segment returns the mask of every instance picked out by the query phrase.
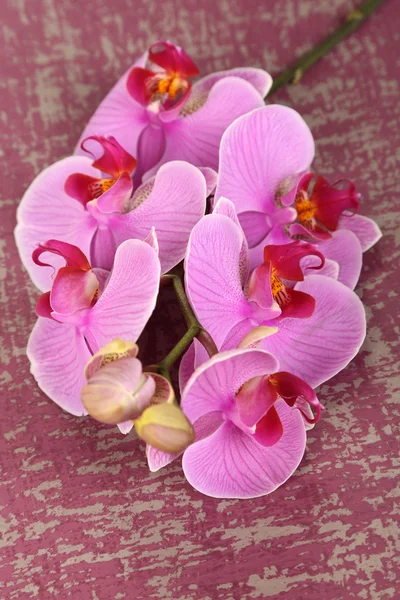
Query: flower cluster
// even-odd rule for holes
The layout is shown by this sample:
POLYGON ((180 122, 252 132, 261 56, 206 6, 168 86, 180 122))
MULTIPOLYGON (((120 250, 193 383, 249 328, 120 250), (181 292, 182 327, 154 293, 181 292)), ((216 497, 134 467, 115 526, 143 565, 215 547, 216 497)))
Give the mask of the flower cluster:
POLYGON ((292 108, 265 104, 263 99, 271 85, 271 77, 261 69, 243 68, 211 74, 193 83, 199 69, 183 49, 166 41, 153 44, 106 96, 84 130, 74 154, 46 168, 30 185, 20 204, 15 235, 21 259, 35 285, 42 291, 36 307, 38 318, 26 348, 32 373, 41 389, 63 409, 76 416, 89 415, 103 423, 118 425, 123 434, 133 429, 146 444, 149 467, 154 472, 182 454, 183 473, 194 488, 213 497, 246 498, 267 494, 283 483, 297 468, 305 451, 307 431, 319 420, 323 407, 314 389, 342 370, 357 353, 365 336, 365 312, 354 289, 360 275, 362 256, 382 235, 374 221, 358 214, 360 197, 351 181, 331 182, 310 170, 314 155, 314 140, 306 123, 292 108), (186 335, 159 364, 143 367, 136 342, 152 314, 162 282, 172 282, 189 328, 186 335), (180 404, 169 380, 169 368, 184 351, 179 370, 180 404), (184 259, 185 291, 177 274, 166 274, 184 259))

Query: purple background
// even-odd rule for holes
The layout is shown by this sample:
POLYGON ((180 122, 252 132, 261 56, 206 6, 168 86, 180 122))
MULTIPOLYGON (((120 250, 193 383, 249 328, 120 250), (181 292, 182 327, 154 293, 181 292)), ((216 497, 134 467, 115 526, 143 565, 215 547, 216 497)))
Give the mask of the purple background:
MULTIPOLYGON (((217 500, 201 496, 186 483, 178 461, 156 475, 147 472, 142 443, 86 418, 81 420, 64 413, 40 392, 30 375, 24 348, 35 317, 36 292, 19 262, 13 239, 16 206, 30 181, 41 169, 71 152, 85 123, 109 88, 131 63, 153 40, 169 38, 185 47, 204 73, 242 65, 265 67, 273 75, 335 28, 355 3, 345 0, 194 1, 132 2, 128 0, 84 2, 80 0, 2 0, 1 150, 2 154, 0 270, 1 338, 1 433, 0 522, 2 554, 0 564, 0 597, 13 599, 40 598, 107 599, 235 600, 276 597, 294 600, 396 599, 395 538, 398 520, 396 474, 399 379, 399 167, 399 48, 400 12, 397 0, 387 0, 375 16, 304 76, 300 84, 278 92, 271 100, 295 107, 309 123, 317 142, 316 168, 329 177, 346 176, 354 180, 362 194, 362 213, 376 218, 385 236, 367 255, 357 291, 366 306, 369 333, 361 352, 345 371, 320 388, 320 397, 326 407, 322 421, 310 434, 307 453, 297 473, 271 496, 249 501, 217 500)), ((150 333, 141 345, 155 359, 174 343, 182 324, 168 292, 164 292, 150 333)))

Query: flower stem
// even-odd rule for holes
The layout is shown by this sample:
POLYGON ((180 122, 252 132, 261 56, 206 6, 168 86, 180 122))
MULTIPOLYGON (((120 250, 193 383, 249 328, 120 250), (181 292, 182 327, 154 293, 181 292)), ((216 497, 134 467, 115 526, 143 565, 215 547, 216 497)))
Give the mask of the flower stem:
POLYGON ((357 9, 350 11, 347 15, 344 23, 330 35, 295 62, 274 79, 273 84, 267 96, 268 97, 287 84, 297 84, 300 80, 305 72, 316 62, 323 57, 337 44, 355 30, 382 4, 384 0, 367 0, 357 9))
POLYGON ((158 365, 158 370, 161 374, 168 373, 170 369, 175 362, 188 347, 196 336, 208 352, 210 357, 217 353, 218 350, 211 336, 201 325, 194 313, 190 305, 187 297, 180 277, 174 274, 168 274, 161 277, 161 285, 172 283, 182 313, 185 319, 188 330, 167 355, 158 365))

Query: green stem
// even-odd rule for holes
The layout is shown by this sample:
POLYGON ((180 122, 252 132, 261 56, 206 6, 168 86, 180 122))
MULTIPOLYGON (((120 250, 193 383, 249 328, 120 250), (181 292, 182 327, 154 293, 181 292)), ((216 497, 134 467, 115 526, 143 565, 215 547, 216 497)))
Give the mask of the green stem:
POLYGON ((188 330, 167 355, 157 366, 159 373, 165 376, 165 372, 169 373, 169 370, 176 361, 189 346, 196 336, 207 351, 210 357, 217 353, 218 350, 211 336, 201 325, 193 312, 188 300, 181 280, 179 276, 172 274, 166 274, 161 279, 161 285, 172 283, 182 313, 185 319, 188 330))
POLYGON ((305 72, 316 62, 327 54, 335 45, 357 29, 385 0, 366 0, 359 8, 352 11, 348 14, 345 21, 335 32, 328 36, 319 44, 312 49, 295 62, 274 79, 273 84, 267 96, 268 97, 288 83, 295 84, 299 82, 305 72))

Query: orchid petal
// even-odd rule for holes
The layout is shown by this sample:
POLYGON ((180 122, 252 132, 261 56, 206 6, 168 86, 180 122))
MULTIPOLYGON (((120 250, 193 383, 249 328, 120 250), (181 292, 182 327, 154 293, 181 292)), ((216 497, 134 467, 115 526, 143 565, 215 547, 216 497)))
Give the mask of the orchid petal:
POLYGON ((184 355, 179 366, 179 388, 182 395, 188 381, 195 370, 201 365, 209 359, 209 356, 203 345, 195 338, 185 354, 184 355))
POLYGON ((359 209, 359 194, 356 193, 355 186, 352 182, 348 182, 349 184, 347 188, 341 189, 329 184, 327 180, 322 176, 318 176, 315 182, 312 193, 311 200, 316 206, 315 216, 317 220, 324 224, 330 231, 335 231, 337 227, 340 216, 344 211, 351 210, 354 214, 359 209))
POLYGON ((158 257, 159 255, 159 247, 157 235, 154 227, 152 227, 149 233, 144 239, 143 241, 149 244, 153 249, 156 253, 158 257))
POLYGON ((40 256, 44 253, 50 253, 62 257, 65 261, 67 266, 79 270, 86 271, 90 269, 90 265, 86 256, 77 246, 55 239, 51 239, 47 241, 40 243, 32 254, 32 259, 35 264, 41 266, 52 266, 48 263, 44 263, 40 260, 40 256))
POLYGON ((91 135, 84 139, 81 144, 81 149, 90 154, 94 160, 93 167, 116 178, 122 173, 131 173, 136 165, 136 159, 123 148, 113 135, 91 135), (98 157, 96 156, 97 152, 93 153, 87 146, 87 141, 93 141, 102 148, 102 154, 98 157))
POLYGON ((362 266, 362 252, 361 245, 356 235, 351 231, 343 229, 333 232, 331 238, 318 244, 318 249, 328 258, 335 261, 339 266, 338 281, 342 283, 351 289, 354 289, 358 281, 362 266))
POLYGON ((138 189, 133 198, 133 204, 149 185, 150 192, 132 211, 114 220, 113 230, 119 242, 132 237, 142 239, 146 237, 154 225, 157 236, 162 272, 166 272, 181 261, 185 254, 191 230, 204 214, 206 199, 206 186, 204 177, 197 168, 187 163, 179 161, 175 161, 162 166, 155 177, 154 184, 151 189, 148 181, 143 187, 138 189))
POLYGON ((280 361, 280 369, 298 376, 314 388, 341 371, 357 353, 364 339, 366 324, 364 308, 358 296, 344 285, 332 279, 317 275, 309 275, 294 288, 310 295, 316 300, 315 311, 309 319, 283 319, 279 324, 279 331, 263 341, 261 347, 271 352, 280 361))
POLYGON ((145 108, 150 102, 152 97, 151 84, 155 77, 155 72, 149 69, 138 67, 134 67, 130 71, 126 81, 126 87, 130 96, 138 103, 145 108))
POLYGON ((150 173, 153 167, 157 164, 161 164, 167 161, 163 160, 166 146, 166 135, 163 127, 156 123, 148 123, 142 130, 138 139, 137 146, 138 165, 134 173, 133 180, 135 188, 149 178, 143 176, 150 173))
MULTIPOLYGON (((229 200, 223 197, 221 197, 216 203, 212 212, 212 214, 220 214, 226 216, 232 220, 242 232, 242 228, 233 203, 229 200)), ((245 236, 243 236, 243 240, 239 258, 239 266, 241 284, 243 288, 249 276, 249 268, 248 245, 245 236)))
POLYGON ((61 323, 49 319, 39 318, 33 329, 28 342, 27 354, 31 364, 31 372, 35 378, 41 390, 52 400, 62 408, 73 415, 80 416, 88 414, 80 399, 80 392, 86 381, 84 375, 84 367, 91 355, 83 336, 74 325, 61 323))
POLYGON ((278 331, 278 327, 268 326, 257 326, 250 331, 242 338, 240 342, 237 346, 239 348, 257 348, 261 343, 263 339, 269 336, 274 334, 278 331))
POLYGON ((40 296, 38 301, 36 305, 36 314, 40 317, 48 318, 52 318, 51 314, 53 309, 50 303, 50 292, 45 292, 40 296))
POLYGON ((268 376, 260 376, 250 379, 244 384, 236 395, 235 400, 238 407, 240 419, 246 426, 251 427, 255 426, 260 420, 273 406, 277 399, 277 393, 269 382, 268 376))
POLYGON ((132 429, 134 425, 132 420, 127 420, 129 421, 124 421, 116 425, 122 434, 127 435, 132 429))
POLYGON ((277 407, 278 413, 283 429, 283 434, 279 441, 269 448, 263 446, 229 422, 224 424, 211 435, 195 443, 186 450, 183 457, 183 470, 190 484, 197 490, 209 496, 220 498, 252 498, 270 493, 285 482, 297 468, 304 453, 306 438, 305 428, 299 411, 291 409, 283 402, 278 402, 277 407))
POLYGON ((254 435, 254 439, 263 446, 268 447, 274 446, 281 438, 284 432, 282 423, 279 416, 278 412, 274 406, 273 405, 257 424, 254 435))
MULTIPOLYGON (((194 427, 196 440, 197 441, 212 434, 222 423, 222 419, 219 412, 211 412, 197 420, 194 427)), ((170 463, 183 454, 183 452, 172 454, 158 450, 149 444, 146 444, 146 455, 150 471, 153 472, 157 471, 170 463)))
POLYGON ((65 181, 64 188, 65 193, 82 204, 85 207, 93 198, 90 190, 91 186, 98 183, 100 179, 81 173, 74 173, 69 175, 65 181))
POLYGON ((127 80, 132 68, 136 66, 143 67, 146 61, 147 53, 145 53, 120 79, 107 95, 98 107, 85 128, 81 136, 75 149, 75 154, 85 154, 81 147, 81 143, 84 139, 93 135, 113 135, 127 152, 133 156, 137 156, 137 142, 142 130, 147 124, 149 119, 146 108, 143 107, 132 98, 128 92, 126 85, 127 80))
POLYGON ((321 269, 324 264, 324 256, 316 247, 310 244, 297 241, 288 244, 280 245, 267 245, 264 250, 264 258, 265 262, 270 261, 278 276, 279 277, 293 281, 303 281, 303 272, 299 262, 306 256, 316 256, 319 260, 319 264, 311 268, 316 269, 321 269))
POLYGON ((206 181, 206 196, 208 197, 214 193, 217 183, 218 174, 214 169, 207 167, 198 167, 200 171, 203 175, 206 181))
POLYGON ((228 218, 222 215, 212 214, 204 217, 194 228, 190 237, 186 259, 186 269, 185 278, 186 290, 193 309, 198 316, 204 328, 208 331, 219 348, 230 330, 247 316, 245 310, 249 311, 248 304, 243 292, 240 278, 239 259, 243 241, 243 234, 235 224, 228 218))
POLYGON ((265 213, 256 211, 247 211, 239 214, 239 221, 244 233, 250 249, 258 245, 261 241, 265 239, 267 235, 271 230, 270 222, 265 213))
MULTIPOLYGON (((44 269, 34 264, 32 260, 32 253, 40 242, 53 238, 78 246, 85 255, 89 256, 91 239, 96 228, 96 222, 85 210, 84 206, 68 195, 64 189, 65 182, 69 175, 78 172, 97 178, 101 175, 99 171, 92 168, 90 159, 82 157, 69 157, 54 164, 40 173, 26 191, 17 211, 17 226, 15 230, 15 238, 21 259, 33 282, 40 290, 45 291, 51 289, 53 272, 51 269, 44 269)), ((55 256, 51 256, 51 264, 56 270, 64 264, 64 260, 55 256)))
POLYGON ((234 397, 237 391, 250 379, 277 371, 280 367, 277 361, 270 353, 257 349, 237 349, 219 353, 198 367, 188 382, 182 394, 181 406, 183 411, 193 424, 202 416, 215 411, 230 411, 234 403, 234 397))
POLYGON ((246 114, 232 124, 222 136, 220 151, 220 166, 216 197, 225 196, 235 203, 237 212, 253 211, 268 212, 275 209, 275 196, 285 180, 307 169, 314 157, 314 142, 308 126, 298 113, 287 107, 276 105, 270 105, 246 114))
POLYGON ((130 176, 127 172, 123 172, 108 190, 103 193, 94 201, 95 205, 101 213, 107 214, 116 212, 121 213, 125 211, 133 189, 133 184, 130 176))
POLYGON ((181 47, 175 45, 166 39, 165 41, 157 41, 150 46, 148 56, 149 60, 161 67, 168 73, 177 73, 185 77, 193 77, 199 73, 197 66, 181 47))
MULTIPOLYGON (((183 110, 182 117, 170 123, 163 124, 167 139, 165 152, 162 158, 163 163, 173 160, 184 160, 196 166, 202 167, 206 166, 218 170, 218 155, 221 138, 226 128, 237 118, 245 113, 263 105, 263 100, 251 84, 237 77, 228 77, 217 82, 210 92, 204 104, 197 110, 185 115, 185 106, 183 110)), ((159 168, 160 162, 151 171, 148 175, 154 175, 159 168)))
POLYGON ((97 268, 110 271, 113 265, 117 244, 111 227, 99 226, 92 239, 90 253, 92 265, 97 268))
MULTIPOLYGON (((339 264, 334 260, 330 260, 325 257, 325 261, 324 266, 317 271, 314 269, 320 265, 320 259, 311 255, 309 255, 302 258, 300 262, 301 268, 304 275, 309 275, 316 274, 321 275, 332 278, 336 280, 338 279, 339 271, 339 264)), ((324 246, 320 245, 319 248, 321 252, 325 255, 323 251, 324 246)))
POLYGON ((81 309, 87 309, 91 306, 93 299, 97 292, 99 287, 99 283, 94 273, 90 270, 85 271, 72 267, 62 267, 58 272, 53 284, 50 295, 50 302, 53 310, 62 315, 70 315, 81 309))
POLYGON ((179 457, 183 453, 171 454, 162 451, 155 448, 149 444, 146 444, 146 457, 148 464, 150 472, 156 472, 169 464, 179 457))
POLYGON ((271 310, 271 319, 274 316, 279 316, 281 311, 273 297, 271 287, 271 267, 270 262, 266 264, 263 264, 256 268, 251 274, 248 286, 247 296, 249 301, 256 302, 257 305, 263 308, 271 310))
POLYGON ((155 306, 159 286, 160 270, 160 264, 156 254, 149 244, 139 240, 130 240, 120 245, 116 252, 113 269, 108 284, 96 304, 87 312, 85 334, 91 347, 92 352, 96 352, 103 345, 118 337, 132 341, 136 341, 152 313, 155 306))
POLYGON ((364 216, 356 215, 349 216, 343 213, 339 219, 338 230, 348 230, 353 232, 357 237, 361 245, 362 251, 364 252, 373 246, 382 237, 382 233, 375 221, 364 216))
POLYGON ((241 67, 223 71, 221 71, 209 74, 198 81, 193 85, 193 91, 196 95, 207 94, 217 82, 228 77, 238 77, 250 83, 258 92, 262 98, 265 98, 272 85, 272 77, 264 70, 257 68, 252 68, 241 67))

